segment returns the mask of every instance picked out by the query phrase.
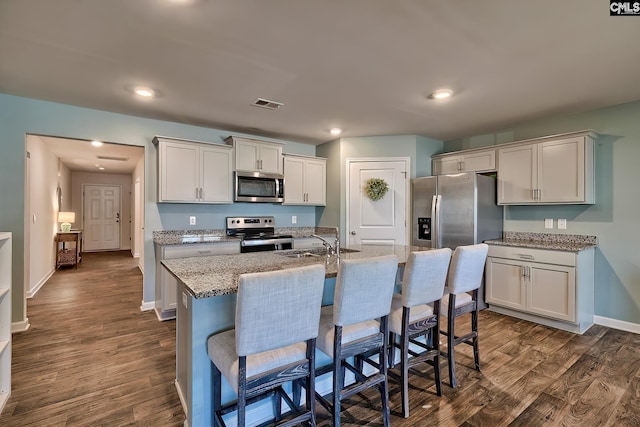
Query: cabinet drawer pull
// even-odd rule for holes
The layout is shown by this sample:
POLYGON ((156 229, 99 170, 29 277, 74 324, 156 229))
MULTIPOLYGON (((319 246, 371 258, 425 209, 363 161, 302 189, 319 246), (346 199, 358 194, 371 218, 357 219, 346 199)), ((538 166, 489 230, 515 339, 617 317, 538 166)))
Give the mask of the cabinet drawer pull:
POLYGON ((211 252, 211 250, 198 250, 198 253, 201 254, 210 254, 211 252))
POLYGON ((516 254, 519 258, 529 260, 534 260, 534 257, 532 255, 528 254, 516 254))

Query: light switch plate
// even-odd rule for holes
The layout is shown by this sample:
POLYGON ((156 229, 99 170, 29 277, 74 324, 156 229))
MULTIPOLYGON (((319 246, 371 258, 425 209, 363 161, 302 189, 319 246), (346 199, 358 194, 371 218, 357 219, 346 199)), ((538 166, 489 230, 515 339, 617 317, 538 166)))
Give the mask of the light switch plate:
POLYGON ((567 229, 567 220, 565 219, 558 219, 558 229, 567 229))
POLYGON ((554 225, 553 223, 553 219, 544 219, 545 229, 553 229, 554 225))
POLYGON ((296 224, 297 222, 297 216, 293 215, 291 218, 291 222, 292 224, 296 224))
POLYGON ((194 216, 190 216, 189 221, 190 225, 196 225, 196 217, 194 216))

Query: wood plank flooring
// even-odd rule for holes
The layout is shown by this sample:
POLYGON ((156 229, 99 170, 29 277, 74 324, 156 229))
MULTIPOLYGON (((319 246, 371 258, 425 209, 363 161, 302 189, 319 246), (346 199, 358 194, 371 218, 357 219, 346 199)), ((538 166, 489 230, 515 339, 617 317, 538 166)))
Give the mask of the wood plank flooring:
MULTIPOLYGON (((175 322, 158 322, 153 312, 139 312, 142 290, 141 275, 128 252, 86 254, 79 268, 58 271, 27 305, 31 329, 13 336, 13 392, 0 418, 0 426, 181 426, 185 418, 173 382, 175 375, 175 322)), ((434 426, 640 426, 640 336, 595 325, 581 336, 485 311, 480 314, 480 344, 482 372, 474 371, 470 346, 456 347, 459 388, 453 391, 448 385, 445 363, 442 370, 445 381, 442 397, 436 397, 430 368, 410 375, 410 419, 401 418, 399 387, 394 380, 390 382, 393 427, 434 426)), ((382 426, 377 392, 369 391, 344 402, 342 420, 344 426, 382 426)), ((328 416, 319 406, 318 426, 325 427, 331 425, 328 416)))
POLYGON ((172 426, 182 425, 184 416, 173 381, 175 377, 175 322, 159 322, 153 312, 141 312, 142 276, 130 254, 124 252, 85 253, 78 269, 68 268, 59 270, 28 303, 27 313, 31 326, 28 332, 13 334, 12 371, 12 394, 0 418, 0 426, 119 426, 123 425, 172 426))

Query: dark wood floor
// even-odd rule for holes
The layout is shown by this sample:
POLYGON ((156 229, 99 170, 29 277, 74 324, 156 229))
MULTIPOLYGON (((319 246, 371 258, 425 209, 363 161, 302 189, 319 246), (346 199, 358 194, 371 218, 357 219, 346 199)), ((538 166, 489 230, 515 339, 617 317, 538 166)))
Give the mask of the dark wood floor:
POLYGON ((125 252, 85 253, 78 270, 72 268, 59 270, 28 303, 27 313, 31 326, 28 332, 13 334, 12 371, 12 394, 0 418, 0 426, 114 426, 129 425, 172 426, 182 425, 184 417, 173 381, 175 377, 175 322, 159 322, 153 312, 141 312, 142 290, 142 275, 130 253, 125 252))
MULTIPOLYGON (((27 305, 31 330, 13 336, 13 393, 0 417, 0 426, 167 426, 182 425, 184 417, 173 382, 175 375, 175 322, 158 322, 153 312, 139 312, 142 292, 141 276, 133 259, 125 252, 115 253, 87 254, 78 270, 70 269, 57 272, 27 305)), ((436 397, 431 372, 412 374, 410 392, 411 418, 400 417, 400 396, 397 384, 391 380, 392 425, 396 427, 423 426, 546 426, 563 425, 598 426, 640 426, 640 335, 595 326, 580 336, 485 311, 480 318, 482 372, 473 371, 470 348, 457 348, 459 389, 453 390, 445 384, 442 397, 436 397)), ((345 401, 342 419, 345 426, 381 426, 378 395, 372 391, 345 401)), ((318 426, 330 426, 325 412, 320 411, 318 426)))

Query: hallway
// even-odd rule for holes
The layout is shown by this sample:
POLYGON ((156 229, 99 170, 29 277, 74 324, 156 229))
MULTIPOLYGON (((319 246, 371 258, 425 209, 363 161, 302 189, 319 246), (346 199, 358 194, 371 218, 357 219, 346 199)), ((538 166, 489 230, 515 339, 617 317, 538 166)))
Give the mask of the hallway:
POLYGON ((38 293, 26 303, 31 327, 27 332, 13 334, 12 369, 12 394, 0 418, 0 426, 112 426, 133 425, 182 426, 184 416, 173 381, 175 377, 175 321, 159 322, 152 311, 141 312, 142 276, 129 251, 85 253, 78 269, 64 269, 57 271, 38 293))

